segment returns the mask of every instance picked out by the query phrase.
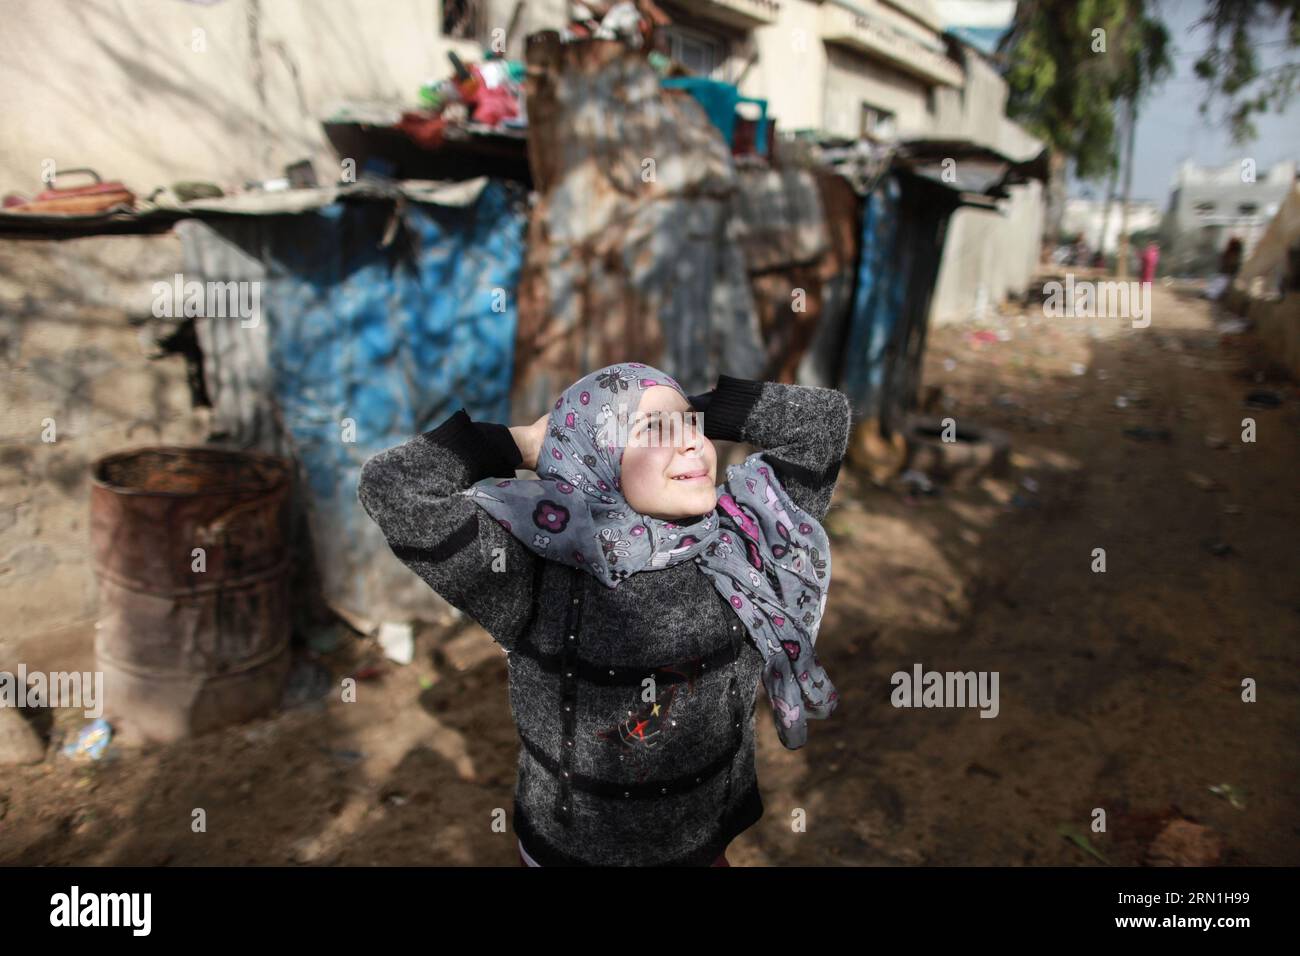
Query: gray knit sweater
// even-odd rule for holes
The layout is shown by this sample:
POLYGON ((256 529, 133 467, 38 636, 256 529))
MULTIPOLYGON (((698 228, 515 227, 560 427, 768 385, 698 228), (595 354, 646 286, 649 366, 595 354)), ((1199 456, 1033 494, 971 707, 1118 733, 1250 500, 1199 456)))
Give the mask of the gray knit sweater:
MULTIPOLYGON (((754 718, 763 659, 731 608, 693 562, 637 573, 611 590, 580 569, 544 559, 526 548, 460 491, 486 476, 514 477, 522 458, 505 424, 472 421, 462 408, 432 430, 370 458, 361 471, 358 499, 382 529, 395 554, 446 600, 480 623, 508 653, 510 705, 520 739, 512 823, 527 852, 542 865, 708 865, 764 812, 756 780, 754 718), (653 678, 654 699, 643 700, 646 678, 653 678)), ((827 511, 848 439, 851 409, 844 393, 831 389, 723 377, 702 403, 705 434, 712 439, 747 442, 763 450, 792 500, 820 520, 827 511)))

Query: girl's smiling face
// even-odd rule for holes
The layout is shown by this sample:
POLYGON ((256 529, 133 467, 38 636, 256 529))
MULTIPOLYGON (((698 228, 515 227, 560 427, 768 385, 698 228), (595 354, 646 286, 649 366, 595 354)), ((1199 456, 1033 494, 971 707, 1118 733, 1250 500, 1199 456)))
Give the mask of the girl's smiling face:
POLYGON ((716 448, 690 420, 691 406, 678 391, 668 386, 653 386, 643 392, 627 433, 628 442, 623 451, 620 480, 623 496, 635 511, 663 520, 669 520, 709 513, 716 507, 716 448))

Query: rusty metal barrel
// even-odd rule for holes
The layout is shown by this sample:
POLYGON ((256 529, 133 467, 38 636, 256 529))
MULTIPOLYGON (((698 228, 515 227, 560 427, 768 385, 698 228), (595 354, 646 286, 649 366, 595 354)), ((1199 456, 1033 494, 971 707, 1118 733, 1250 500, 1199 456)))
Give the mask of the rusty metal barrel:
POLYGON ((284 460, 260 454, 203 447, 149 447, 108 455, 94 463, 91 497, 91 544, 101 603, 95 645, 97 666, 104 674, 104 714, 132 739, 172 741, 266 714, 278 706, 289 664, 291 625, 288 588, 290 467, 284 460))

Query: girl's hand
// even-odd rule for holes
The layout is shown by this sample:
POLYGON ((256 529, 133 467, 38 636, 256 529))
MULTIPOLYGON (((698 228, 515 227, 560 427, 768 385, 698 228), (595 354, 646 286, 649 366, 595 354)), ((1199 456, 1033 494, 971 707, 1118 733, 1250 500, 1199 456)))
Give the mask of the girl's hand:
POLYGON ((536 471, 538 457, 542 443, 545 438, 549 414, 545 414, 530 426, 512 426, 509 430, 519 449, 522 459, 522 465, 525 469, 536 471))

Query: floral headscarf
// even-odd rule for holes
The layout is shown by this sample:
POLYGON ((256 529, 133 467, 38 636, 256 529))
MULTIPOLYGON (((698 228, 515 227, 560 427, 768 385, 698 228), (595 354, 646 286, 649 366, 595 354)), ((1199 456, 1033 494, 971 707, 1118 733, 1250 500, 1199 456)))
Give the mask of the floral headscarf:
POLYGON ((583 569, 611 588, 632 574, 694 560, 739 617, 766 660, 763 677, 779 737, 786 748, 795 749, 807 742, 807 718, 825 719, 835 710, 839 696, 815 654, 814 645, 826 602, 831 573, 829 539, 818 521, 794 504, 759 451, 727 469, 727 480, 718 487, 715 511, 689 523, 662 520, 633 510, 622 495, 620 476, 624 448, 615 437, 619 417, 630 420, 645 389, 663 384, 689 398, 674 379, 653 366, 630 362, 605 367, 579 379, 556 400, 537 460, 538 479, 483 479, 464 492, 526 546, 543 557, 583 569))

